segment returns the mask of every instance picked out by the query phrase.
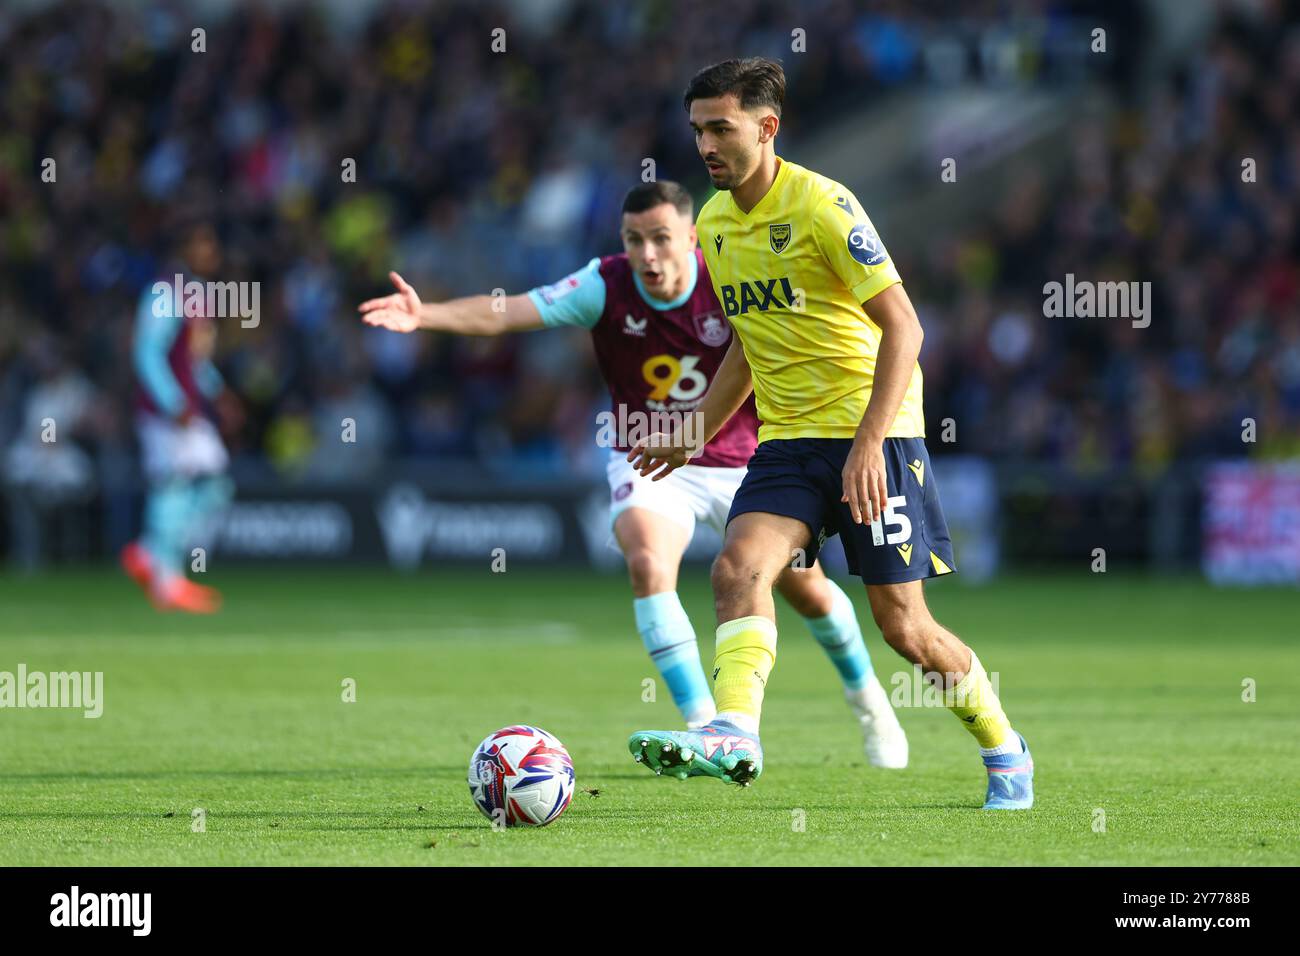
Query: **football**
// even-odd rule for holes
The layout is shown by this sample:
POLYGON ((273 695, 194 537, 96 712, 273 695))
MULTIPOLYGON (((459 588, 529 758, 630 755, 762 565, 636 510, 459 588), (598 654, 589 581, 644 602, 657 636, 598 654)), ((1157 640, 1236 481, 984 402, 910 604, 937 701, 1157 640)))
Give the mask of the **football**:
POLYGON ((544 826, 556 820, 569 805, 574 790, 575 774, 571 758, 563 744, 555 737, 543 729, 525 725, 512 725, 490 734, 474 751, 468 769, 468 782, 475 805, 496 826, 544 826))

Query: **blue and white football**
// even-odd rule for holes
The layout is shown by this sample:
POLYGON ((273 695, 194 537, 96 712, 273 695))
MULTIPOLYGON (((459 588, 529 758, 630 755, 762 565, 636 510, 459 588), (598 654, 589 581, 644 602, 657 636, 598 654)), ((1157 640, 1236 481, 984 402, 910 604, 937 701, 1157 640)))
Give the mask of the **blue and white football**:
POLYGON ((474 751, 468 769, 468 784, 476 806, 496 826, 544 826, 558 818, 569 805, 574 791, 575 775, 572 761, 564 745, 555 737, 543 729, 525 725, 512 725, 490 734, 474 751))

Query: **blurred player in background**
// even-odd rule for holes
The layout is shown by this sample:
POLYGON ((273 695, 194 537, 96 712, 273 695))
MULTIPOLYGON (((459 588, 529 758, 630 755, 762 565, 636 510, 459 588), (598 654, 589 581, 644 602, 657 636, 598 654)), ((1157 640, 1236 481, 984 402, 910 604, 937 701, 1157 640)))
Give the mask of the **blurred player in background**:
POLYGON ((211 614, 220 607, 221 595, 214 589, 187 579, 188 548, 196 531, 228 504, 233 486, 226 474, 229 459, 217 427, 217 401, 223 397, 224 383, 211 359, 215 341, 214 317, 190 306, 189 298, 179 310, 172 290, 178 273, 184 282, 214 278, 222 260, 219 244, 212 227, 199 223, 183 230, 179 264, 165 271, 142 295, 137 312, 132 351, 136 380, 136 425, 148 487, 142 536, 125 547, 120 557, 123 568, 144 590, 157 609, 211 614))
MULTIPOLYGON (((943 675, 946 705, 977 740, 988 774, 985 809, 1022 809, 1032 806, 1032 760, 1022 737, 1012 729, 980 661, 969 647, 933 619, 925 602, 922 579, 952 572, 955 561, 925 443, 919 355, 923 332, 892 261, 855 196, 843 186, 774 154, 785 91, 785 73, 776 61, 753 58, 723 62, 697 73, 684 96, 698 151, 718 192, 702 207, 697 224, 710 274, 736 335, 700 406, 706 440, 721 429, 754 394, 762 423, 757 450, 732 506, 713 579, 718 618, 715 665, 718 720, 697 732, 641 731, 628 740, 633 756, 659 772, 712 776, 747 785, 763 771, 759 723, 765 683, 775 661, 777 634, 771 588, 788 573, 789 554, 800 548, 814 554, 828 535, 840 534, 851 570, 864 581, 875 620, 889 645, 926 673, 943 675)), ((627 456, 656 480, 669 477, 695 453, 681 434, 654 435, 627 456)))
MULTIPOLYGON (((676 183, 662 181, 633 187, 623 202, 621 231, 625 253, 598 259, 558 282, 507 298, 502 309, 491 296, 468 297, 438 304, 424 303, 400 275, 390 274, 398 292, 360 305, 366 323, 396 331, 433 330, 472 335, 491 335, 565 326, 588 328, 618 418, 637 413, 694 414, 733 337, 698 252, 691 197, 676 183)), ((612 530, 629 567, 637 630, 690 728, 705 726, 715 718, 715 704, 700 660, 695 632, 676 592, 680 561, 699 520, 720 532, 757 442, 758 421, 751 401, 715 433, 690 466, 661 483, 640 476, 626 458, 631 444, 619 435, 608 461, 612 530)), ((878 767, 904 767, 908 741, 873 670, 850 599, 812 561, 805 569, 788 568, 774 584, 804 620, 839 672, 849 705, 860 722, 868 761, 878 767)))

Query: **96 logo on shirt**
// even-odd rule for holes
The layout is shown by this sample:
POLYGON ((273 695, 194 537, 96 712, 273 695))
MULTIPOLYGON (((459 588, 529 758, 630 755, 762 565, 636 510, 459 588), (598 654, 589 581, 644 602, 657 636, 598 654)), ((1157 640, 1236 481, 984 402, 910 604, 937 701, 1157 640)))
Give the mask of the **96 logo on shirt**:
POLYGON ((680 401, 687 401, 698 398, 704 393, 708 385, 707 376, 696 368, 699 361, 699 356, 684 356, 680 359, 666 353, 651 357, 643 363, 642 372, 644 380, 654 387, 647 398, 659 401, 669 398, 680 401))

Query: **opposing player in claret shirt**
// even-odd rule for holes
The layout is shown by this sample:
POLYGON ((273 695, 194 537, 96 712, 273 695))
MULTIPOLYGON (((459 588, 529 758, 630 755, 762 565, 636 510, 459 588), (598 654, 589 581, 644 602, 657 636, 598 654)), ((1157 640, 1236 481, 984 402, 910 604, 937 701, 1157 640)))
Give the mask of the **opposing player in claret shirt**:
POLYGON ((120 565, 139 584, 157 609, 202 614, 216 612, 222 597, 215 589, 186 578, 187 549, 195 532, 227 506, 234 487, 226 473, 230 461, 217 426, 219 400, 228 411, 233 401, 211 359, 215 338, 214 317, 193 312, 170 291, 177 274, 186 280, 211 278, 221 261, 220 245, 211 225, 196 223, 182 227, 178 261, 140 298, 132 346, 133 365, 136 375, 136 423, 148 487, 142 536, 122 549, 120 565))
MULTIPOLYGON (((471 335, 491 335, 565 326, 588 328, 613 404, 615 421, 644 421, 652 413, 685 416, 694 413, 731 343, 732 333, 698 252, 691 197, 676 183, 661 181, 634 187, 621 207, 624 253, 597 259, 556 283, 508 298, 500 311, 489 296, 468 297, 437 304, 425 303, 397 273, 390 274, 398 293, 365 302, 359 308, 367 323, 403 333, 423 329, 471 335)), ((642 476, 626 459, 631 444, 625 434, 613 442, 606 473, 611 490, 611 527, 628 565, 637 630, 690 728, 706 727, 715 717, 715 704, 699 656, 694 629, 676 593, 679 563, 699 520, 721 532, 757 442, 758 422, 752 398, 719 430, 690 464, 658 483, 642 476)), ((839 672, 850 707, 860 722, 869 763, 879 767, 904 768, 908 754, 906 737, 875 674, 849 597, 814 564, 802 569, 787 568, 775 585, 804 620, 839 672)))

